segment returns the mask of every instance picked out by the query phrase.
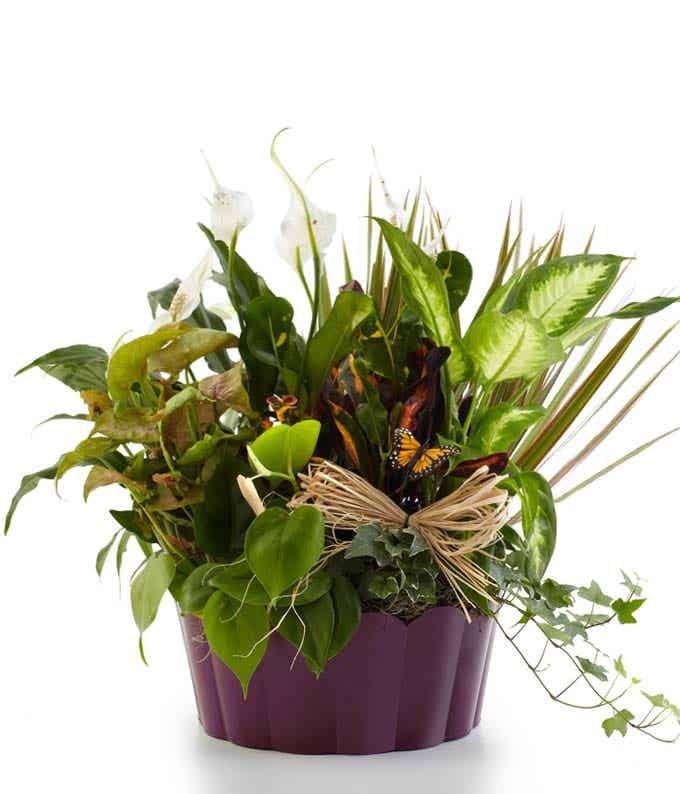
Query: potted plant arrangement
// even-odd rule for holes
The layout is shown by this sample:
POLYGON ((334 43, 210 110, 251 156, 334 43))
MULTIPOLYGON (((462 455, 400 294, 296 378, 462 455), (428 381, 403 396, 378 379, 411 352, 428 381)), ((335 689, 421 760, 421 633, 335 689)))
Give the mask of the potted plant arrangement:
MULTIPOLYGON (((606 735, 636 729, 664 741, 675 741, 680 711, 661 693, 642 691, 621 660, 597 648, 597 635, 612 621, 631 625, 644 600, 639 578, 624 573, 620 592, 608 594, 595 582, 578 587, 546 576, 558 534, 553 488, 603 441, 654 381, 659 371, 551 477, 540 472, 551 451, 608 405, 623 381, 605 390, 647 317, 679 300, 668 296, 610 307, 611 293, 627 266, 625 257, 591 252, 592 239, 577 253, 564 253, 564 229, 527 252, 508 218, 495 271, 466 328, 460 314, 474 274, 466 255, 448 247, 443 221, 421 189, 397 203, 378 174, 386 211, 376 212, 369 189, 367 267, 363 281, 343 245, 345 284, 332 298, 324 257, 335 232, 335 217, 312 204, 278 158, 274 141, 271 158, 290 186, 290 206, 282 224, 277 248, 297 272, 311 309, 310 327, 296 327, 293 308, 244 259, 240 237, 253 215, 250 197, 215 183, 210 224, 199 226, 210 250, 188 277, 148 293, 154 324, 149 333, 106 350, 82 344, 54 350, 21 369, 39 368, 80 394, 87 411, 74 417, 87 423, 86 437, 51 466, 24 477, 6 518, 6 532, 20 499, 44 480, 58 481, 73 467, 88 467, 83 497, 104 486, 121 485, 131 495, 130 509, 110 511, 119 528, 95 560, 99 574, 112 548, 120 559, 131 541, 142 560, 131 581, 132 612, 139 632, 139 648, 166 592, 178 606, 201 722, 208 734, 248 746, 306 753, 373 753, 424 747, 464 736, 479 723, 494 636, 513 642, 529 669, 555 701, 601 710, 606 735), (239 326, 237 335, 202 301, 201 291, 209 278, 224 286, 239 326), (541 638, 538 659, 521 645, 531 631, 541 638), (564 667, 564 684, 546 679, 546 660, 552 656, 551 671, 564 667)), ((664 437, 660 436, 559 496, 562 500, 664 437)), ((668 328, 633 367, 633 371, 667 338, 668 328)))

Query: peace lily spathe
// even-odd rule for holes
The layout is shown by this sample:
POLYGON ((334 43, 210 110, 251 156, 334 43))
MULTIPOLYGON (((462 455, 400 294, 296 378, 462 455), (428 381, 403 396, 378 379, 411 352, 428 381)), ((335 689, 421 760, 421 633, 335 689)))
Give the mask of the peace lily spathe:
POLYGON ((181 283, 173 298, 168 311, 157 316, 150 328, 152 332, 165 325, 175 322, 180 322, 188 318, 200 304, 202 291, 212 273, 210 252, 206 252, 198 264, 181 283))
MULTIPOLYGON (((276 241, 277 250, 281 257, 291 265, 296 266, 298 259, 302 265, 312 257, 312 249, 305 210, 301 197, 296 191, 291 189, 289 206, 280 227, 280 233, 276 241)), ((336 230, 336 215, 322 210, 305 198, 305 202, 311 221, 312 229, 318 253, 322 256, 331 243, 336 230)))
POLYGON ((211 203, 211 230, 216 239, 230 245, 235 234, 240 234, 253 219, 253 207, 251 198, 247 193, 235 190, 230 190, 221 185, 210 163, 203 152, 203 157, 215 184, 215 188, 211 203))

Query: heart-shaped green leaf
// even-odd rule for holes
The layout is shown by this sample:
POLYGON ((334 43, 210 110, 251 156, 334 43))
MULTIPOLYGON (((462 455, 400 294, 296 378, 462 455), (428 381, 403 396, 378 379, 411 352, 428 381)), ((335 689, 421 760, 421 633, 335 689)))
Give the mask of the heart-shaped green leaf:
POLYGON ((289 587, 307 573, 318 560, 324 545, 324 522, 321 514, 316 508, 309 506, 302 506, 290 513, 278 506, 266 510, 255 519, 246 532, 245 545, 245 555, 249 566, 266 589, 271 599, 277 598, 289 587))
POLYGON ((295 647, 301 651, 310 670, 318 678, 329 658, 335 623, 335 612, 333 600, 330 594, 326 594, 315 602, 292 610, 275 610, 274 618, 279 624, 278 632, 295 647))
POLYGON ((264 469, 259 473, 270 472, 291 476, 302 470, 314 453, 321 426, 317 420, 305 420, 292 425, 281 424, 264 431, 249 447, 249 452, 253 453, 257 461, 264 469))
POLYGON ((139 648, 143 658, 142 634, 154 621, 162 598, 172 581, 175 571, 175 563, 168 554, 161 552, 148 558, 133 580, 131 587, 131 601, 133 616, 140 634, 139 648))

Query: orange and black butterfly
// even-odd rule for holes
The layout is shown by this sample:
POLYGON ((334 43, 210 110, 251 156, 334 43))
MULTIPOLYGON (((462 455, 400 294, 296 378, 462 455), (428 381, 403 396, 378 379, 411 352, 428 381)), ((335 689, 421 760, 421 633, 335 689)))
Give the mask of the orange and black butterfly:
POLYGON ((401 427, 394 431, 393 447, 389 457, 390 465, 398 469, 405 470, 413 479, 420 479, 432 473, 439 466, 461 451, 457 446, 447 445, 440 447, 432 447, 425 444, 421 445, 408 429, 401 427))

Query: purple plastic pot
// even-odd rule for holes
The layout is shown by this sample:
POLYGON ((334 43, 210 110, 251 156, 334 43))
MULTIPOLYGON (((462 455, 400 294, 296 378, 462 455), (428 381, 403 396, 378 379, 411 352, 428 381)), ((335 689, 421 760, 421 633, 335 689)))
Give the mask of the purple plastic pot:
POLYGON ((380 613, 363 613, 359 628, 348 646, 328 664, 318 680, 311 674, 300 656, 291 670, 295 649, 277 633, 271 637, 265 657, 251 680, 248 697, 244 702, 240 683, 230 670, 209 650, 200 620, 192 615, 181 618, 200 721, 208 735, 247 747, 307 754, 369 754, 425 748, 465 736, 479 724, 493 638, 493 621, 482 615, 473 615, 469 625, 459 609, 450 606, 432 608, 409 624, 380 613))

